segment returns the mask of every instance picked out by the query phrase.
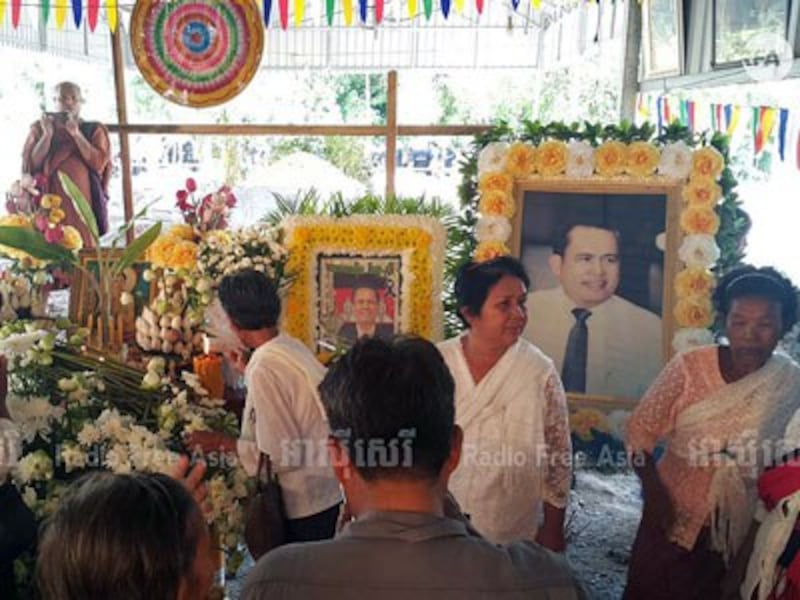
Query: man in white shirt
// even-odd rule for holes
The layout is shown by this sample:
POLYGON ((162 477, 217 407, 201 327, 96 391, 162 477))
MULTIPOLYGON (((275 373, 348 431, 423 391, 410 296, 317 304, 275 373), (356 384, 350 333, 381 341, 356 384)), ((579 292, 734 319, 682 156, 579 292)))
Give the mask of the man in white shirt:
POLYGON ((189 439, 189 447, 200 446, 205 452, 222 451, 235 452, 250 475, 256 475, 260 453, 268 454, 280 482, 287 519, 287 542, 313 541, 333 537, 341 500, 339 487, 326 458, 326 443, 329 431, 317 389, 325 374, 325 369, 311 352, 299 341, 279 331, 277 326, 281 305, 275 286, 264 274, 254 270, 248 270, 224 277, 218 291, 222 306, 230 319, 234 331, 245 346, 253 351, 248 362, 235 353, 231 358, 238 368, 244 372, 247 394, 243 413, 240 439, 233 440, 215 432, 194 432, 189 439))
POLYGON ((662 324, 658 316, 614 294, 620 282, 619 234, 609 229, 592 225, 573 224, 564 228, 554 244, 549 266, 562 285, 557 288, 532 292, 528 298, 529 319, 525 336, 553 360, 561 374, 566 391, 571 392, 639 399, 662 368, 662 324))

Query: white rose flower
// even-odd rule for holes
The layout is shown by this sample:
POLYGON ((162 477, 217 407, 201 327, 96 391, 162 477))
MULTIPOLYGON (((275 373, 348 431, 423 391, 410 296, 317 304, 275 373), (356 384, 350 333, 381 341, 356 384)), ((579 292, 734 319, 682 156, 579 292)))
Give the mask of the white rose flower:
POLYGON ((0 353, 8 357, 12 357, 26 354, 42 339, 47 335, 47 332, 42 330, 33 330, 35 331, 20 334, 12 335, 7 338, 0 340, 0 353))
POLYGON ((507 218, 495 216, 482 216, 478 221, 476 228, 476 237, 479 242, 487 242, 496 241, 503 242, 507 241, 511 234, 511 224, 507 218))
POLYGON ((712 332, 708 329, 694 328, 681 328, 674 335, 672 343, 673 349, 677 352, 688 350, 697 347, 713 344, 714 341, 712 332))
POLYGON ((715 240, 714 236, 706 234, 696 234, 685 237, 678 251, 679 259, 685 263, 688 267, 710 268, 720 259, 720 250, 715 240))
POLYGON ((692 166, 692 151, 683 140, 666 145, 662 150, 658 169, 658 173, 667 177, 684 180, 689 176, 692 166))
POLYGON ((594 172, 595 160, 595 155, 594 148, 587 142, 582 140, 580 141, 572 141, 567 146, 568 153, 566 169, 566 176, 576 178, 586 178, 591 176, 594 172))
POLYGON ((493 142, 486 145, 480 152, 478 158, 478 177, 487 172, 496 171, 502 171, 504 168, 509 147, 509 144, 505 142, 493 142))

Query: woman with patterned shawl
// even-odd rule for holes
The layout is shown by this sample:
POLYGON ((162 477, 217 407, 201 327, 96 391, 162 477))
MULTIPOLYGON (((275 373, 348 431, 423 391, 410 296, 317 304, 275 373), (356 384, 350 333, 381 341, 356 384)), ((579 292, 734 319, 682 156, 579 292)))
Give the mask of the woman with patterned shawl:
POLYGON ((644 505, 642 518, 632 551, 625 599, 655 598, 710 599, 721 597, 721 585, 731 562, 745 540, 757 504, 757 478, 784 450, 781 444, 786 426, 800 404, 800 367, 786 355, 775 352, 778 341, 797 322, 797 293, 790 281, 771 268, 745 267, 734 270, 720 280, 713 299, 723 321, 727 343, 696 348, 676 355, 657 378, 629 420, 627 435, 628 449, 643 486, 644 505), (665 442, 665 453, 656 466, 652 453, 659 442, 665 442))

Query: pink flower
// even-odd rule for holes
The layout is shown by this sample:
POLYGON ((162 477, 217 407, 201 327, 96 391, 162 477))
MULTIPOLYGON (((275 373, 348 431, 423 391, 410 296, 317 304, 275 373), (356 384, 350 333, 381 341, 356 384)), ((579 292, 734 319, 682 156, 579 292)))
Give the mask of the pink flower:
POLYGON ((191 178, 187 178, 185 185, 187 190, 191 193, 195 192, 197 188, 196 183, 194 179, 190 177, 191 178))
POLYGON ((48 228, 44 233, 44 237, 48 243, 59 243, 63 239, 64 235, 63 228, 61 224, 57 224, 48 228))
POLYGON ((176 192, 176 196, 178 203, 185 203, 188 197, 188 195, 187 191, 182 189, 176 192))
POLYGON ((44 214, 40 213, 35 216, 34 222, 37 229, 41 232, 45 232, 48 230, 49 220, 48 216, 44 214))

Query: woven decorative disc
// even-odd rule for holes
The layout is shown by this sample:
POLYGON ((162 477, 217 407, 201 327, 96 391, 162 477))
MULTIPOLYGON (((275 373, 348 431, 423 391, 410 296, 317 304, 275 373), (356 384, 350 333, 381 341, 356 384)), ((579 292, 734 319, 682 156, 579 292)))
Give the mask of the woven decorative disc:
POLYGON ((264 38, 259 10, 254 0, 138 0, 135 5, 131 20, 131 45, 137 65, 145 80, 161 95, 173 102, 187 106, 202 107, 220 104, 234 97, 246 87, 257 71, 263 50, 264 38))

